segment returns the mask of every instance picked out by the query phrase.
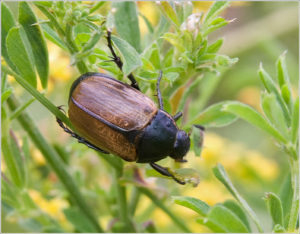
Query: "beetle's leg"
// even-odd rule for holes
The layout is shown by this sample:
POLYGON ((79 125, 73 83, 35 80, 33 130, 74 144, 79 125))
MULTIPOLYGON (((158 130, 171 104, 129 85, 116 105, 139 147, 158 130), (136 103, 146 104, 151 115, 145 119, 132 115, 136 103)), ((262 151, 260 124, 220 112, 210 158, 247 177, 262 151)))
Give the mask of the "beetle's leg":
POLYGON ((182 117, 183 113, 181 112, 176 113, 173 117, 174 121, 176 121, 180 119, 182 117))
POLYGON ((79 143, 85 144, 88 147, 105 154, 109 154, 109 153, 101 149, 96 146, 95 146, 86 140, 75 133, 64 125, 64 124, 60 119, 56 118, 56 120, 60 127, 63 128, 64 131, 69 134, 73 137, 77 139, 79 143))
POLYGON ((157 95, 159 104, 159 108, 162 110, 164 110, 162 97, 160 89, 159 85, 160 87, 160 82, 162 78, 162 72, 160 69, 160 74, 158 78, 156 87, 157 89, 157 95))
MULTIPOLYGON (((113 57, 112 58, 112 62, 113 60, 122 72, 123 63, 120 58, 121 57, 117 56, 113 48, 111 41, 111 33, 108 29, 107 31, 107 38, 108 46, 110 50, 113 57)), ((131 86, 137 89, 137 90, 141 90, 140 89, 137 82, 134 77, 132 73, 131 73, 127 76, 131 82, 131 86)))
POLYGON ((179 180, 170 173, 167 168, 161 166, 155 163, 150 163, 151 167, 161 174, 166 176, 171 177, 178 183, 183 185, 186 183, 184 182, 179 180))

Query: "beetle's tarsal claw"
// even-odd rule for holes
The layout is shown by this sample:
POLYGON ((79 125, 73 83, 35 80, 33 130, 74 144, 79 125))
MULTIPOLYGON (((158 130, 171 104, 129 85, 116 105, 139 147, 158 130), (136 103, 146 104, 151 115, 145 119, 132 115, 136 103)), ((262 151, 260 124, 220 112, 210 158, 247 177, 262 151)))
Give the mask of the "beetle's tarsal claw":
POLYGON ((182 159, 175 159, 175 161, 180 163, 184 163, 189 162, 185 159, 181 158, 182 159))
POLYGON ((203 131, 205 131, 205 127, 201 125, 192 125, 195 127, 203 131))
POLYGON ((182 185, 185 185, 187 183, 185 182, 181 181, 174 177, 172 177, 176 182, 182 185))

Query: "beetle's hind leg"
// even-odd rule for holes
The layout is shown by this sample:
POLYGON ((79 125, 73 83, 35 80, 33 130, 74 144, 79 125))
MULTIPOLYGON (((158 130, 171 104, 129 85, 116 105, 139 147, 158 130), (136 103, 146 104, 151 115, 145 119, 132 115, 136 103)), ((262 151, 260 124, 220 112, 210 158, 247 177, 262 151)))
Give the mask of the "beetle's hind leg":
POLYGON ((168 168, 164 167, 161 166, 155 163, 150 163, 151 167, 161 174, 166 176, 171 177, 178 183, 182 185, 186 184, 185 183, 185 182, 179 180, 173 175, 169 172, 168 168))
MULTIPOLYGON (((122 72, 123 63, 120 58, 121 57, 117 56, 113 48, 111 40, 111 33, 108 29, 107 31, 107 40, 108 46, 111 52, 112 56, 112 61, 116 63, 116 64, 122 72)), ((141 90, 140 89, 137 82, 134 77, 132 73, 131 73, 127 76, 131 82, 131 86, 136 89, 139 90, 141 90)))
MULTIPOLYGON (((73 131, 66 127, 64 123, 58 118, 56 118, 56 120, 60 127, 63 128, 64 131, 69 134, 73 137, 79 141, 77 142, 84 144, 88 147, 95 150, 105 154, 109 154, 109 153, 103 150, 92 144, 83 138, 81 137, 77 134, 73 132, 73 131)), ((63 108, 59 107, 60 110, 63 108)))

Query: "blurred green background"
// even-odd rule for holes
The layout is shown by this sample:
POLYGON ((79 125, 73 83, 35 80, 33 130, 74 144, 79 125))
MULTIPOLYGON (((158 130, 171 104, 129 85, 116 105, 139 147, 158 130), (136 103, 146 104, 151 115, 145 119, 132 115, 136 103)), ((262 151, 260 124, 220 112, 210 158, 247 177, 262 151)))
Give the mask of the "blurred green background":
MULTIPOLYGON (((287 64, 295 95, 298 91, 299 63, 299 45, 298 2, 232 2, 231 6, 222 14, 225 19, 234 19, 229 25, 210 36, 212 42, 215 38, 224 37, 225 41, 220 52, 233 57, 238 57, 239 61, 222 76, 221 80, 208 104, 226 100, 237 100, 249 104, 260 111, 260 102, 261 83, 257 73, 259 63, 263 62, 265 68, 270 74, 275 75, 275 60, 287 49, 287 64)), ((180 186, 169 180, 159 179, 158 184, 160 189, 158 193, 164 198, 174 195, 183 195, 196 197, 211 205, 223 201, 231 196, 219 182, 212 176, 211 168, 218 162, 223 164, 237 188, 258 214, 265 228, 270 228, 271 223, 262 197, 266 191, 279 192, 282 183, 287 175, 288 165, 280 150, 268 135, 243 121, 239 120, 231 125, 223 128, 215 129, 209 128, 205 134, 204 149, 201 157, 195 157, 191 152, 187 157, 189 162, 184 166, 196 169, 200 174, 201 181, 198 187, 180 186)), ((27 110, 35 121, 46 138, 55 145, 65 145, 64 149, 68 152, 71 172, 76 179, 88 201, 97 209, 101 209, 101 223, 105 228, 109 224, 111 217, 108 212, 115 207, 108 207, 105 201, 101 199, 102 190, 108 190, 112 179, 110 169, 105 164, 94 152, 79 144, 62 131, 56 123, 55 119, 39 102, 34 102, 27 110)), ((38 151, 32 147, 31 152, 33 159, 30 164, 30 180, 32 189, 29 194, 42 210, 60 222, 66 230, 73 231, 62 211, 68 204, 64 197, 64 190, 54 174, 49 168, 38 151)), ((48 42, 50 61, 50 82, 48 91, 45 96, 57 105, 67 105, 68 93, 69 88, 74 80, 79 74, 70 64, 70 57, 54 45, 48 42)), ((138 221, 152 220, 160 232, 181 232, 164 213, 153 205, 148 198, 142 197, 136 215, 138 221)), ((178 215, 184 219, 193 232, 208 232, 209 230, 196 223, 197 214, 183 207, 173 204, 169 198, 164 201, 178 215)), ((2 232, 26 232, 26 219, 22 225, 16 222, 18 218, 23 219, 22 214, 7 215, 7 211, 2 208, 2 232)), ((159 13, 154 2, 138 2, 139 9, 154 25, 158 23, 159 13)), ((14 92, 24 100, 31 98, 18 84, 11 80, 14 85, 14 92)), ((196 11, 206 11, 213 2, 193 2, 196 11)), ((147 33, 146 25, 141 19, 140 25, 142 36, 147 33)), ((7 2, 8 6, 16 13, 16 2, 7 2)), ((145 179, 154 186, 155 179, 150 177, 145 179)), ((201 93, 200 89, 191 96, 196 99, 201 93)), ((200 111, 194 103, 190 111, 200 111)), ((134 167, 134 163, 127 163, 126 168, 134 167)), ((2 171, 5 172, 5 166, 2 162, 2 171)), ((16 123, 14 130, 20 129, 16 123)), ((162 164, 169 163, 167 158, 162 164)), ((145 168, 144 164, 138 167, 145 168)))

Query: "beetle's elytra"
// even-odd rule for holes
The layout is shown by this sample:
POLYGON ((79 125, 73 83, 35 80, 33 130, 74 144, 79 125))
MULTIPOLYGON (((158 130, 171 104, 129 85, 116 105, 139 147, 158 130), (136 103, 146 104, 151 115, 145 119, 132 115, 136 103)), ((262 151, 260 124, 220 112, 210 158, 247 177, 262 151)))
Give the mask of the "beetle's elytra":
MULTIPOLYGON (((173 117, 164 111, 159 85, 162 77, 161 71, 157 84, 157 92, 159 107, 158 109, 154 102, 144 94, 139 91, 139 87, 132 74, 127 77, 131 80, 131 85, 123 83, 107 75, 100 73, 86 73, 75 80, 71 88, 69 96, 69 117, 77 133, 73 132, 64 125, 61 120, 56 119, 60 126, 68 133, 77 138, 79 142, 87 145, 87 146, 103 153, 111 153, 116 155, 127 161, 135 161, 139 163, 149 163, 156 170, 162 174, 171 177, 179 183, 184 184, 184 182, 178 180, 165 168, 158 165, 155 162, 169 156, 177 161, 184 162, 184 158, 190 147, 190 140, 187 133, 178 129, 176 122, 182 115, 181 111, 173 117)), ((122 71, 122 63, 113 50, 110 39, 110 34, 108 31, 108 44, 113 56, 113 60, 119 67, 122 71)))

